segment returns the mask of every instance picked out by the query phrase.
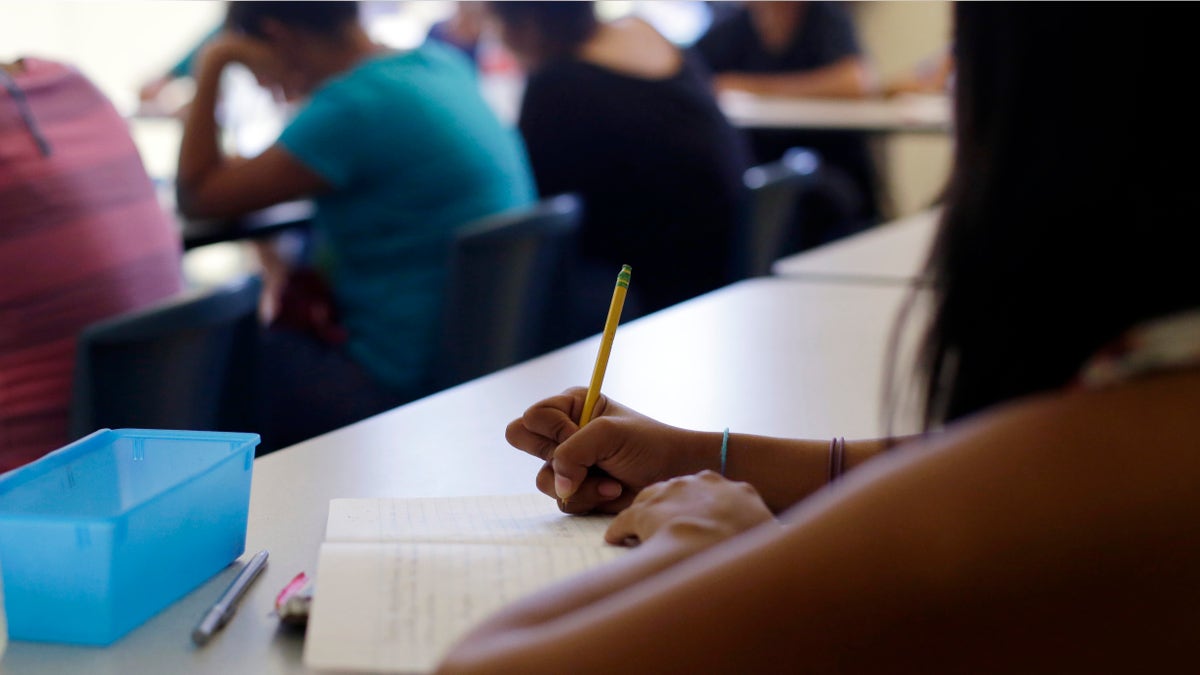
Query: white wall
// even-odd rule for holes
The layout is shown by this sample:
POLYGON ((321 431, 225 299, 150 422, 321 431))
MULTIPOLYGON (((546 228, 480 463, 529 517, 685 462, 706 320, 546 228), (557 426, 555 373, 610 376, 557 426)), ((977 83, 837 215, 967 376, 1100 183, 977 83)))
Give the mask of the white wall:
POLYGON ((225 3, 212 0, 177 1, 159 0, 0 0, 0 59, 11 60, 23 56, 37 56, 70 62, 78 67, 104 91, 122 111, 131 111, 137 103, 137 91, 141 83, 171 66, 213 27, 221 22, 225 3))
MULTIPOLYGON (((900 2, 853 2, 856 22, 865 48, 882 78, 886 81, 912 70, 917 64, 944 49, 952 37, 951 4, 944 0, 900 2)), ((918 210, 929 204, 941 190, 950 166, 951 144, 948 135, 890 135, 879 144, 881 168, 892 203, 892 216, 903 216, 918 210)))

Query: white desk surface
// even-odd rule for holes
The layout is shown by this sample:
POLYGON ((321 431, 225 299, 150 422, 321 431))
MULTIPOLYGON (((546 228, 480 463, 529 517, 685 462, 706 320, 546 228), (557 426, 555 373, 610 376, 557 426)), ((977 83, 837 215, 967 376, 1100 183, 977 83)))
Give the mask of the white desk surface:
POLYGON ((949 96, 933 94, 907 94, 891 98, 845 99, 762 96, 743 92, 731 91, 720 94, 718 102, 722 110, 734 125, 745 128, 835 130, 887 133, 903 132, 914 133, 947 133, 952 126, 949 96))
MULTIPOLYGON (((300 570, 313 575, 331 497, 443 496, 532 492, 539 462, 508 446, 502 435, 507 423, 538 399, 589 380, 599 339, 595 337, 257 460, 254 467, 246 556, 264 547, 271 552, 268 568, 244 599, 237 615, 204 649, 191 646, 190 630, 233 578, 234 569, 224 571, 110 647, 103 649, 23 642, 11 642, 0 669, 6 675, 86 672, 91 674, 168 673, 303 673, 301 635, 279 630, 271 614, 274 596, 300 570)), ((894 312, 907 290, 901 287, 804 283, 774 277, 742 282, 619 328, 605 380, 605 393, 665 422, 693 428, 816 438, 873 435, 880 433, 880 387, 886 340, 894 312)))
POLYGON ((935 208, 893 221, 822 246, 780 259, 772 264, 772 274, 799 279, 887 284, 910 284, 918 279, 935 234, 940 210, 935 208))
MULTIPOLYGON (((733 124, 742 128, 858 131, 878 133, 947 133, 951 127, 951 112, 950 97, 942 94, 905 94, 890 98, 845 99, 765 96, 730 90, 718 96, 718 105, 733 124)), ((480 92, 504 123, 514 125, 518 117, 524 81, 519 75, 502 75, 488 74, 480 77, 480 92)))

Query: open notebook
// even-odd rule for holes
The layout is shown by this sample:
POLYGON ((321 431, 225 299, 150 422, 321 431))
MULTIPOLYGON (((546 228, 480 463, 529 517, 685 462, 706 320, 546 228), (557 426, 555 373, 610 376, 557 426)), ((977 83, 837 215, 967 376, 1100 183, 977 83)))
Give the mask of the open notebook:
POLYGON ((484 497, 393 499, 335 499, 330 502, 325 541, 320 548, 315 594, 305 642, 304 661, 310 668, 363 671, 418 672, 431 670, 449 647, 480 621, 509 602, 560 579, 619 556, 625 549, 605 544, 603 536, 610 517, 574 517, 561 514, 553 500, 541 494, 484 497))

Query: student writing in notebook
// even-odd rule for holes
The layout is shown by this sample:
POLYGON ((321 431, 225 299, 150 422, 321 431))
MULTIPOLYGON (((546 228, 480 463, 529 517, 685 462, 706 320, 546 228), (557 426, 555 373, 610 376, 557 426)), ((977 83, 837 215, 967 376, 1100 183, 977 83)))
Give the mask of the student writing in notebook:
MULTIPOLYGON (((512 444, 549 462, 537 484, 571 510, 620 511, 606 538, 640 545, 616 562, 570 580, 500 612, 460 643, 443 663, 443 672, 1035 672, 1168 672, 1191 660, 1200 611, 1200 420, 1200 297, 1182 207, 1184 177, 1175 166, 1145 161, 1143 147, 1152 147, 1173 129, 1167 111, 1156 111, 1158 124, 1114 102, 1104 80, 1115 76, 1134 84, 1169 39, 1135 53, 1111 48, 1110 36, 1145 31, 1151 12, 1126 6, 965 3, 956 6, 956 151, 941 226, 929 261, 934 311, 919 361, 928 433, 887 450, 885 441, 839 443, 732 435, 721 459, 722 435, 671 428, 602 398, 594 420, 578 430, 581 389, 537 403, 507 430, 512 444)), ((1135 83, 1127 100, 1142 101, 1135 83)))

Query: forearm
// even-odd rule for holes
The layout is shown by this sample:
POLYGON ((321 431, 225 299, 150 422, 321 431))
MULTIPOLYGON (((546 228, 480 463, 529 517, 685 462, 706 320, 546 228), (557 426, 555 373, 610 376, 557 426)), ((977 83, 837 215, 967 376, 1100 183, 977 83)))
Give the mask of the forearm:
POLYGON ((197 83, 196 91, 185 122, 176 177, 177 203, 183 213, 193 216, 202 215, 202 205, 197 197, 206 179, 218 170, 225 160, 220 148, 219 134, 220 130, 216 120, 215 110, 218 101, 221 75, 228 62, 221 53, 210 50, 204 53, 197 83))
MULTIPOLYGON (((730 432, 726 447, 724 468, 721 462, 722 432, 703 432, 673 428, 671 433, 659 439, 657 447, 671 458, 669 471, 657 480, 709 470, 719 472, 727 478, 752 485, 773 513, 781 513, 828 483, 832 439, 802 439, 780 438, 730 432)), ((845 440, 842 467, 843 474, 891 448, 917 437, 845 440)))
POLYGON ((876 87, 870 70, 861 59, 850 58, 825 67, 803 72, 775 73, 731 73, 719 76, 717 80, 718 88, 739 90, 762 95, 810 97, 862 98, 873 94, 876 87))
MULTIPOLYGON (((742 481, 753 485, 768 506, 775 513, 782 512, 828 483, 831 440, 807 440, 775 438, 745 434, 730 434, 727 446, 725 475, 732 480, 742 481)), ((862 439, 845 441, 843 471, 848 471, 906 439, 862 439)), ((721 435, 716 433, 713 441, 719 449, 721 435)))
POLYGON ((485 665, 483 672, 495 667, 497 655, 511 650, 510 642, 525 629, 533 629, 577 611, 657 574, 694 554, 697 549, 687 541, 665 532, 614 561, 543 590, 508 606, 472 630, 452 650, 438 672, 472 672, 475 666, 485 665))

